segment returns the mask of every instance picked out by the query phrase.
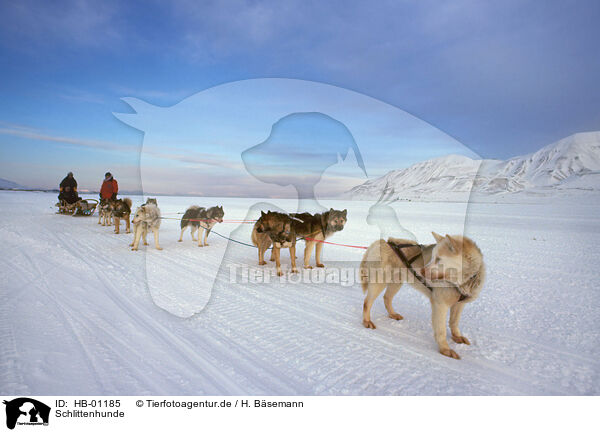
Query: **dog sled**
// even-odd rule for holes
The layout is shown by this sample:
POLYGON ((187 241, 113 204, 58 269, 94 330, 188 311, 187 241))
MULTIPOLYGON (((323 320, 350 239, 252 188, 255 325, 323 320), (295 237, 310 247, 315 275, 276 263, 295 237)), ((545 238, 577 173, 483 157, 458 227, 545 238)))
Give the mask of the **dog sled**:
POLYGON ((57 214, 62 214, 76 216, 92 216, 94 213, 99 202, 98 200, 94 199, 81 199, 73 203, 69 203, 64 200, 59 201, 56 205, 58 208, 57 214))

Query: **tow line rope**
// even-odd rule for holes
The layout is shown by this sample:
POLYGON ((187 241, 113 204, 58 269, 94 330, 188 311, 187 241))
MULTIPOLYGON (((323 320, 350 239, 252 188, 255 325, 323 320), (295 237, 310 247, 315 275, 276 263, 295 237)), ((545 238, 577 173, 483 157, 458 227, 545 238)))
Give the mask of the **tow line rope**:
MULTIPOLYGON (((365 246, 352 245, 330 242, 313 238, 305 237, 299 237, 295 240, 305 240, 312 241, 338 246, 352 248, 361 249, 365 250, 369 248, 365 246)), ((223 238, 234 242, 240 244, 255 248, 257 248, 256 246, 251 244, 245 243, 223 235, 219 233, 213 229, 211 229, 211 233, 212 232, 223 238)), ((221 223, 253 223, 257 220, 231 219, 233 220, 225 220, 221 223)), ((172 217, 161 217, 161 219, 180 220, 184 220, 200 222, 206 222, 212 219, 184 219, 172 217)), ((168 214, 184 214, 182 213, 165 213, 168 214)))
MULTIPOLYGON (((166 217, 161 217, 161 219, 176 220, 180 221, 181 220, 185 220, 194 222, 208 222, 212 220, 214 221, 214 219, 194 219, 188 218, 182 219, 184 218, 166 217)), ((252 223, 257 222, 254 220, 223 220, 222 223, 252 223)))

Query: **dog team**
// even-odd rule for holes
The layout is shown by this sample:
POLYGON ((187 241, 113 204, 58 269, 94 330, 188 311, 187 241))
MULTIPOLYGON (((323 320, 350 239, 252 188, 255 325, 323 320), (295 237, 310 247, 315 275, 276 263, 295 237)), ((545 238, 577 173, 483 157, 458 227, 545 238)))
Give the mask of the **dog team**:
MULTIPOLYGON (((460 332, 459 323, 464 306, 478 298, 483 286, 486 273, 482 252, 471 239, 460 235, 442 235, 432 232, 435 243, 426 245, 419 244, 413 240, 390 238, 377 240, 367 248, 360 265, 360 278, 363 291, 366 295, 363 306, 363 325, 367 328, 377 328, 371 319, 371 309, 376 298, 385 290, 383 299, 389 318, 397 320, 404 318, 393 309, 392 300, 403 284, 407 283, 427 297, 431 305, 433 334, 440 353, 451 358, 460 359, 459 355, 449 347, 446 335, 446 317, 450 311, 449 325, 454 343, 470 345, 469 340, 460 332)), ((304 269, 311 269, 310 260, 314 249, 316 267, 324 267, 321 259, 323 246, 326 239, 344 228, 347 221, 347 210, 331 210, 317 214, 301 213, 263 212, 255 223, 251 235, 252 243, 258 248, 258 265, 266 265, 265 254, 271 247, 270 261, 275 261, 277 276, 282 276, 281 263, 281 249, 289 249, 292 273, 298 272, 296 265, 296 241, 302 239, 305 243, 303 265, 304 269)), ((182 242, 185 229, 190 228, 192 240, 198 242, 198 246, 208 246, 207 238, 215 224, 223 222, 224 211, 222 206, 207 208, 192 205, 187 209, 180 222, 181 232, 178 242, 182 242)), ((131 199, 116 199, 117 183, 108 172, 105 181, 109 184, 101 195, 99 224, 110 225, 112 220, 115 226, 115 233, 119 233, 120 218, 126 220, 126 233, 130 232, 131 199)), ((135 211, 132 221, 134 228, 134 239, 130 245, 134 251, 138 249, 140 238, 146 246, 147 231, 152 231, 156 249, 161 250, 158 233, 161 220, 161 216, 156 199, 150 198, 135 211)))

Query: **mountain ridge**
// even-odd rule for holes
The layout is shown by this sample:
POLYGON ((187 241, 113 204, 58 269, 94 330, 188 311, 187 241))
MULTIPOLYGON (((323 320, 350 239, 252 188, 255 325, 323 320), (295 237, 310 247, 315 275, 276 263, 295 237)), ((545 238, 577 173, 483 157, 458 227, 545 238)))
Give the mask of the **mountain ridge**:
POLYGON ((414 164, 406 168, 391 171, 376 179, 372 179, 347 191, 344 195, 353 199, 371 199, 384 196, 388 199, 417 199, 423 197, 432 197, 438 199, 448 193, 450 199, 468 196, 472 193, 484 195, 493 195, 523 193, 550 195, 559 191, 600 191, 600 132, 580 132, 572 135, 545 146, 537 151, 505 160, 485 159, 478 160, 464 156, 452 154, 431 159, 414 164))

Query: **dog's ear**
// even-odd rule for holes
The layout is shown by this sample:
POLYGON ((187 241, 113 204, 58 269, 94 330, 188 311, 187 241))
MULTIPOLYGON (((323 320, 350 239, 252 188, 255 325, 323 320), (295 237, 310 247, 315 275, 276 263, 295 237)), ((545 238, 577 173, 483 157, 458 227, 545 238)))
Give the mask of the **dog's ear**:
POLYGON ((343 213, 344 216, 347 216, 347 209, 344 209, 342 213, 343 213))
POLYGON ((261 211, 261 217, 262 217, 266 215, 264 211, 261 211))
POLYGON ((450 246, 450 248, 452 252, 456 252, 459 248, 459 245, 457 241, 452 237, 448 234, 446 236, 447 240, 448 239, 450 246))
POLYGON ((437 232, 432 232, 432 234, 436 242, 437 243, 438 243, 444 239, 444 236, 442 236, 436 233, 437 232))

